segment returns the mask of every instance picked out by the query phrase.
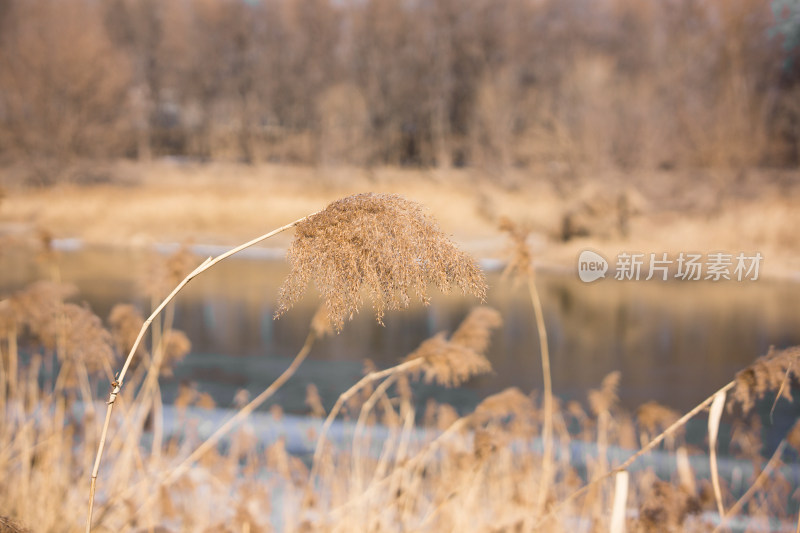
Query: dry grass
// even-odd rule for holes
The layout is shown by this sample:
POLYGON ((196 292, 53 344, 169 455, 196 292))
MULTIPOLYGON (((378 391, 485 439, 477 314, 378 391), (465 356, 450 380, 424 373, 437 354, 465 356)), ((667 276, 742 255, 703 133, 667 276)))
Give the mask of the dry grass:
MULTIPOLYGON (((113 378, 91 478, 86 533, 91 532, 96 485, 114 405, 122 390, 123 383, 145 334, 153 323, 160 324, 163 312, 182 289, 194 278, 231 256, 291 228, 297 228, 297 236, 289 256, 293 269, 281 291, 279 312, 287 309, 306 287, 309 277, 323 284, 322 291, 326 301, 326 321, 340 329, 349 311, 350 317, 358 309, 361 291, 365 286, 371 290, 379 323, 387 300, 393 308, 408 305, 408 291, 413 288, 424 302, 426 284, 435 283, 441 290, 448 290, 453 283, 481 297, 485 294, 485 281, 482 273, 468 256, 454 247, 421 212, 421 207, 398 196, 362 194, 338 200, 319 212, 308 215, 237 246, 215 257, 210 257, 180 279, 185 269, 185 252, 181 250, 167 261, 167 279, 180 280, 144 322, 121 369, 113 378), (396 292, 400 292, 400 300, 396 300, 396 292)), ((152 391, 156 416, 161 415, 157 379, 165 350, 163 338, 177 338, 169 327, 165 327, 159 336, 157 327, 153 338, 161 341, 154 346, 152 361, 138 399, 152 391)), ((291 375, 310 350, 317 328, 312 327, 309 337, 293 363, 272 385, 240 411, 237 416, 243 418, 267 398, 291 375)), ((164 483, 171 482, 216 444, 235 422, 235 416, 165 477, 164 483)), ((154 450, 160 455, 161 431, 154 434, 154 450)), ((83 376, 84 402, 92 406, 91 396, 87 395, 88 383, 83 376)), ((180 337, 177 351, 189 350, 180 337)), ((59 323, 63 327, 65 314, 61 305, 59 323)), ((171 315, 167 312, 164 325, 171 324, 171 315)))
MULTIPOLYGON (((94 452, 102 438, 100 420, 85 394, 111 378, 110 364, 126 352, 134 359, 124 390, 116 383, 117 418, 107 420, 110 435, 94 521, 94 531, 374 531, 399 528, 417 531, 575 531, 575 524, 586 524, 586 530, 607 530, 615 490, 606 481, 624 471, 629 477, 628 496, 617 500, 641 512, 627 521, 632 531, 708 530, 698 512, 717 508, 697 467, 708 463, 704 455, 688 456, 677 436, 689 421, 726 393, 739 408, 727 416, 743 417, 752 411, 753 401, 787 394, 787 379, 794 379, 800 348, 771 352, 684 416, 659 406, 644 405, 635 420, 616 405, 620 374, 612 373, 587 394, 588 411, 580 405, 540 404, 536 397, 512 388, 484 399, 473 412, 460 415, 451 407, 431 405, 424 416, 415 410, 412 384, 419 372, 442 385, 457 385, 490 367, 483 354, 501 321, 496 311, 477 307, 451 335, 436 335, 395 367, 368 370, 364 378, 342 394, 315 436, 318 444, 311 466, 287 450, 286 440, 259 442, 247 417, 287 378, 311 348, 310 340, 281 379, 253 400, 238 398, 238 412, 207 440, 198 435, 198 409, 214 406, 207 393, 185 386, 175 405, 180 434, 165 435, 158 380, 189 349, 188 340, 173 328, 169 309, 144 320, 139 310, 129 307, 115 307, 106 325, 88 309, 71 303, 71 288, 57 282, 37 283, 0 301, 0 473, 0 514, 35 531, 79 531, 84 520, 85 486, 94 452), (655 470, 645 465, 647 451, 679 456, 678 472, 655 470), (326 433, 341 412, 353 429, 334 441, 326 440, 326 433), (640 453, 620 457, 615 450, 634 447, 637 434, 643 442, 640 453), (136 341, 147 326, 154 328, 150 343, 136 341), (542 469, 543 458, 549 457, 550 467, 542 469)), ((371 213, 387 233, 386 213, 404 216, 415 231, 397 227, 394 234, 405 239, 433 239, 430 270, 385 281, 381 276, 393 269, 364 260, 376 272, 354 280, 334 275, 332 285, 347 290, 389 283, 390 292, 378 290, 388 307, 398 291, 419 290, 419 284, 444 280, 474 289, 479 281, 473 264, 432 229, 414 206, 395 197, 369 197, 333 204, 329 213, 299 232, 297 239, 312 239, 320 233, 319 220, 341 220, 339 209, 352 209, 359 231, 370 225, 363 217, 371 213)), ((754 488, 738 495, 723 481, 718 492, 729 517, 737 513, 788 520, 796 518, 788 505, 792 487, 782 467, 786 443, 746 481, 754 488)), ((403 251, 415 260, 430 252, 418 243, 395 241, 396 256, 382 247, 344 250, 403 264, 403 251)), ((309 340, 324 336, 336 322, 327 306, 310 325, 309 340)), ((317 418, 326 414, 318 395, 309 388, 309 412, 317 418)), ((163 269, 177 281, 185 272, 178 254, 163 269)), ((270 423, 280 428, 281 412, 273 409, 270 423)), ((798 439, 796 427, 785 439, 793 447, 798 439)), ((13 523, 0 518, 0 526, 15 532, 13 523)), ((354 299, 332 309, 349 310, 354 299)), ((617 503, 615 528, 623 515, 617 503)), ((748 438, 758 442, 761 434, 751 431, 748 438)))
MULTIPOLYGON (((408 388, 375 387, 362 397, 360 425, 352 443, 345 440, 323 447, 318 463, 320 468, 314 485, 309 487, 307 466, 278 439, 265 451, 249 437, 247 421, 238 433, 233 432, 224 453, 213 445, 176 475, 171 475, 200 443, 190 433, 195 415, 187 407, 203 402, 195 390, 181 408, 188 434, 167 438, 159 456, 137 442, 150 432, 131 404, 122 410, 109 449, 108 464, 117 473, 98 503, 98 530, 147 530, 150 525, 168 530, 271 530, 275 512, 282 519, 281 531, 374 531, 399 524, 412 530, 535 530, 542 517, 529 513, 538 498, 541 452, 525 443, 540 433, 542 409, 532 398, 513 388, 485 399, 474 411, 459 419, 443 408, 428 418, 429 429, 420 435, 408 388), (373 431, 370 411, 390 432, 373 431), (280 497, 282 510, 268 509, 280 497), (261 479, 259 472, 273 472, 275 477, 261 479), (157 494, 159 505, 147 504, 157 494)), ((82 518, 83 481, 97 433, 96 418, 72 418, 68 404, 57 407, 77 391, 72 385, 59 395, 30 378, 32 361, 21 365, 15 393, 4 387, 3 443, 0 466, 8 474, 0 483, 6 513, 37 531, 77 531, 82 518), (19 408, 53 413, 34 425, 15 414, 19 408), (18 400, 35 396, 36 402, 18 400)), ((702 490, 694 492, 669 480, 654 482, 649 470, 632 469, 628 506, 640 509, 639 519, 628 525, 634 531, 660 531, 666 528, 706 530, 696 515, 710 504, 702 490)), ((569 411, 558 409, 555 413, 555 457, 553 481, 548 488, 550 509, 584 483, 566 454, 571 440, 561 421, 573 419, 569 411)), ((609 446, 619 443, 626 420, 612 405, 614 378, 608 378, 591 397, 597 411, 614 410, 614 419, 602 428, 593 414, 583 422, 586 438, 605 438, 609 446)), ((610 507, 612 486, 602 485, 591 501, 569 503, 545 529, 556 531, 568 529, 570 517, 587 516, 601 529, 610 507)), ((778 498, 766 507, 750 508, 749 514, 779 516, 786 511, 778 498)), ((756 503, 774 493, 776 485, 762 481, 754 491, 756 503)), ((762 475, 774 480, 781 475, 779 456, 762 475)), ((8 337, 2 340, 4 377, 8 375, 8 337)), ((387 380, 401 370, 373 371, 387 380)), ((637 420, 636 426, 653 430, 652 420, 637 420)), ((598 466, 596 454, 584 458, 598 466)), ((349 412, 359 412, 358 404, 350 405, 349 412)), ((474 314, 461 328, 474 321, 474 314)))

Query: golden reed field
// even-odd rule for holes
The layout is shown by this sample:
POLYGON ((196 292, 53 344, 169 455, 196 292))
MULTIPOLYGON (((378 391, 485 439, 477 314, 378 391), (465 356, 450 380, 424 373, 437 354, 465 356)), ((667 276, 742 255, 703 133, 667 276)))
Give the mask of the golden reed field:
POLYGON ((527 394, 513 387, 483 399, 473 411, 463 415, 447 404, 429 403, 423 414, 415 412, 411 383, 419 379, 452 388, 492 368, 484 353, 504 318, 494 309, 480 305, 488 287, 474 258, 454 245, 423 206, 395 194, 371 193, 346 197, 205 262, 181 250, 154 266, 145 284, 155 309, 147 320, 136 307, 120 302, 105 320, 74 301, 74 288, 60 280, 59 253, 46 233, 40 239, 39 259, 45 278, 2 299, 2 471, 4 531, 69 531, 81 528, 89 507, 94 531, 382 530, 388 529, 493 531, 595 529, 659 531, 722 529, 746 516, 746 527, 784 527, 794 521, 791 502, 796 476, 789 449, 800 446, 795 427, 767 459, 759 455, 760 426, 752 411, 758 402, 790 399, 798 348, 770 351, 736 374, 731 381, 685 415, 651 401, 628 414, 617 405, 618 371, 598 379, 597 388, 586 391, 587 409, 579 401, 562 402, 552 391, 548 343, 527 228, 503 217, 495 231, 507 236, 505 281, 527 291, 539 337, 538 353, 544 374, 543 392, 527 394), (170 410, 183 432, 166 431, 159 382, 191 350, 191 339, 173 327, 174 311, 170 304, 186 283, 241 249, 266 241, 282 232, 289 233, 289 274, 278 294, 278 315, 288 314, 311 282, 317 287, 322 303, 294 360, 273 384, 252 399, 243 396, 234 412, 214 420, 214 430, 202 437, 198 426, 215 404, 208 392, 184 385, 170 410), (253 433, 263 423, 281 427, 282 409, 273 405, 268 415, 252 415, 294 372, 317 342, 343 328, 362 306, 380 322, 385 310, 406 308, 411 301, 434 298, 429 285, 471 297, 476 307, 454 331, 434 335, 392 368, 370 368, 326 410, 312 386, 307 391, 308 416, 321 422, 307 427, 314 447, 294 456, 282 436, 267 445, 253 433), (719 462, 715 453, 721 417, 725 408, 736 421, 729 448, 750 459, 745 490, 732 488, 730 458, 719 462), (706 451, 686 443, 685 424, 709 408, 706 451), (113 381, 106 405, 94 392, 113 381), (328 436, 333 427, 346 428, 334 443, 328 436))
POLYGON ((793 0, 181 0, 0 0, 0 532, 527 532, 800 531, 800 429, 797 404, 800 256, 800 6, 793 0), (662 280, 584 280, 630 252, 663 256, 744 254, 763 260, 749 281, 679 281, 672 261, 662 280), (191 292, 206 279, 213 285, 213 299, 191 292))

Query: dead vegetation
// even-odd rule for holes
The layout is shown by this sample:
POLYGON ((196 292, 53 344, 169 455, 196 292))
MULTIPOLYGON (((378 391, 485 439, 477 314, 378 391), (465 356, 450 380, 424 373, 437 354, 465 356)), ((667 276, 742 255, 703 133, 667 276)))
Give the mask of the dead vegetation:
MULTIPOLYGON (((0 301, 0 481, 4 530, 19 531, 21 523, 35 531, 77 531, 85 520, 84 505, 92 457, 103 435, 92 392, 112 378, 110 366, 127 351, 132 358, 124 390, 116 383, 118 417, 112 418, 92 530, 134 531, 374 531, 397 528, 421 531, 560 531, 608 529, 614 489, 607 480, 621 471, 631 475, 624 508, 639 510, 627 518, 630 531, 709 530, 720 499, 728 519, 740 513, 754 519, 794 521, 791 446, 796 446, 797 425, 790 431, 766 463, 752 443, 763 442, 758 424, 739 425, 735 438, 744 459, 737 465, 749 490, 737 492, 730 483, 731 471, 723 469, 718 499, 713 496, 704 473, 709 458, 701 449, 687 453, 683 434, 687 422, 729 391, 733 420, 747 420, 755 401, 788 396, 799 349, 775 350, 740 372, 733 381, 683 416, 665 407, 646 403, 633 418, 616 405, 620 373, 610 373, 586 396, 586 404, 569 404, 512 388, 484 399, 472 413, 459 414, 451 406, 429 404, 424 414, 415 411, 413 381, 422 378, 453 387, 491 368, 483 353, 503 321, 495 310, 478 306, 454 331, 435 335, 393 368, 367 368, 363 379, 343 393, 330 411, 323 406, 314 388, 307 389, 309 415, 328 418, 310 437, 317 443, 313 459, 287 447, 284 437, 260 442, 248 418, 264 399, 289 378, 316 341, 321 341, 333 324, 326 306, 314 317, 306 344, 281 378, 253 400, 237 396, 237 412, 207 439, 197 433, 201 410, 215 407, 207 392, 184 386, 174 405, 180 432, 165 433, 158 380, 190 349, 189 340, 173 328, 169 308, 153 322, 150 343, 135 342, 142 325, 142 312, 129 306, 116 306, 106 322, 72 300, 75 291, 58 281, 38 282, 0 301), (338 417, 351 430, 333 440, 327 434, 338 417), (662 458, 677 457, 674 468, 649 462, 648 451, 662 458)), ((369 227, 368 212, 382 225, 384 208, 417 209, 399 199, 370 196, 334 204, 333 212, 350 205, 363 229, 369 227)), ((456 285, 474 286, 476 273, 469 261, 465 269, 438 273, 456 285)), ((423 240, 431 236, 425 224, 417 231, 400 228, 393 234, 423 240)), ((402 242, 396 255, 386 255, 380 242, 377 258, 403 263, 402 242)), ((465 262, 466 258, 447 244, 432 257, 448 253, 465 262)), ((187 269, 165 268, 165 275, 178 281, 187 269)), ((57 255, 43 255, 43 260, 53 262, 49 271, 58 276, 57 255)), ((313 220, 299 240, 322 231, 313 220)), ((282 412, 273 407, 269 423, 281 424, 282 412)), ((417 278, 399 276, 408 283, 390 287, 407 290, 417 278)), ((393 270, 367 260, 363 263, 380 272, 393 270)), ((415 227, 419 220, 391 219, 415 227)), ((348 226, 341 224, 337 240, 343 239, 348 226)), ((182 262, 179 251, 166 265, 182 262)), ((410 248, 411 257, 429 252, 410 248)))
MULTIPOLYGON (((285 441, 256 442, 245 418, 220 448, 218 442, 173 475, 203 442, 191 429, 200 415, 192 406, 214 407, 207 394, 194 390, 180 396, 175 406, 187 432, 165 435, 159 451, 145 444, 154 436, 152 395, 134 394, 135 383, 147 381, 144 371, 127 384, 119 419, 115 419, 105 465, 115 475, 101 480, 95 519, 95 530, 160 527, 164 531, 222 529, 301 531, 374 531, 398 525, 415 530, 568 530, 570 521, 581 516, 603 530, 612 495, 612 486, 601 482, 583 498, 570 499, 576 490, 616 468, 619 460, 606 458, 586 446, 576 455, 573 446, 593 442, 606 449, 633 445, 628 435, 641 434, 643 442, 674 422, 678 415, 662 406, 646 405, 632 419, 613 405, 618 375, 609 376, 586 399, 591 415, 575 406, 553 410, 553 463, 545 512, 557 511, 552 518, 534 512, 541 488, 541 422, 545 412, 536 398, 513 388, 485 399, 473 412, 460 417, 447 406, 430 406, 424 417, 414 409, 413 396, 414 367, 445 385, 453 385, 489 367, 484 358, 476 367, 465 354, 485 346, 488 330, 499 326, 494 311, 477 308, 452 335, 433 337, 396 369, 374 370, 368 387, 348 396, 346 419, 356 424, 353 436, 322 445, 312 478, 305 460, 286 449, 285 441), (566 427, 580 420, 580 429, 566 427)), ((0 467, 5 474, 0 482, 4 512, 37 531, 77 531, 83 521, 86 478, 99 433, 98 418, 80 407, 80 383, 41 373, 48 360, 56 361, 58 347, 47 348, 40 337, 6 329, 0 345, 3 358, 2 388, 3 442, 0 467)), ((676 471, 659 480, 653 470, 634 466, 628 507, 639 509, 638 518, 628 520, 632 531, 709 530, 700 513, 715 509, 701 474, 691 473, 694 485, 684 484, 676 471)), ((783 485, 791 455, 778 457, 768 475, 772 482, 762 483, 745 508, 748 516, 793 519, 783 485)), ((103 372, 91 372, 79 355, 73 365, 86 371, 93 389, 107 380, 103 372)), ((658 453, 677 454, 683 440, 674 431, 658 453)), ((782 380, 775 378, 756 389, 768 395, 777 393, 782 380)), ((326 415, 311 390, 309 414, 326 415)), ((796 363, 795 349, 770 355, 796 363)), ((730 506, 738 496, 723 485, 723 496, 730 506)), ((748 439, 761 441, 758 427, 748 430, 748 439)), ((691 453, 691 465, 701 464, 706 455, 691 453)), ((53 365, 56 373, 68 372, 66 365, 53 365)), ((758 371, 761 361, 742 372, 758 371)), ((148 360, 153 352, 146 348, 141 358, 148 360)), ((764 466, 758 456, 746 460, 764 466)), ((795 431, 786 437, 793 444, 795 431)))
POLYGON ((304 293, 309 282, 313 282, 322 295, 331 321, 336 329, 341 329, 345 321, 352 318, 362 305, 362 290, 368 292, 377 320, 380 324, 386 310, 407 308, 412 297, 418 298, 425 304, 428 300, 428 285, 434 285, 446 293, 454 283, 466 293, 483 298, 486 290, 485 279, 473 259, 456 248, 420 206, 399 196, 368 193, 348 197, 330 204, 326 209, 297 224, 296 236, 287 253, 291 271, 280 291, 277 317, 286 312, 304 293))

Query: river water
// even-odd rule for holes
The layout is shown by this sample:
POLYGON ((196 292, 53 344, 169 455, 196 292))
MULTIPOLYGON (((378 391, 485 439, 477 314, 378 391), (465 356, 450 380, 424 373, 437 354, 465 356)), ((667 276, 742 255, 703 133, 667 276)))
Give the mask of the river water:
MULTIPOLYGON (((538 273, 537 278, 550 344, 554 392, 563 399, 585 401, 588 390, 598 387, 605 374, 618 369, 622 375, 619 393, 621 405, 631 410, 652 399, 681 411, 696 405, 773 345, 779 348, 800 343, 800 284, 783 281, 680 282, 604 280, 585 285, 573 274, 538 273)), ((278 289, 288 271, 280 251, 264 249, 225 261, 193 281, 175 300, 175 324, 192 340, 192 352, 175 370, 175 377, 163 381, 165 401, 171 402, 180 381, 191 381, 212 396, 220 407, 229 406, 239 388, 258 394, 283 370, 303 343, 319 300, 313 288, 296 307, 279 320, 273 320, 278 289)), ((367 307, 341 333, 319 341, 297 374, 272 400, 289 412, 304 413, 306 384, 315 383, 326 405, 361 377, 365 360, 370 359, 379 369, 393 365, 434 333, 453 330, 478 301, 458 295, 443 295, 433 291, 431 306, 413 305, 409 310, 387 313, 384 326, 377 325, 367 307)), ((493 335, 489 356, 494 372, 474 379, 462 387, 451 389, 421 384, 414 388, 420 406, 430 398, 451 403, 461 411, 470 410, 482 397, 513 385, 526 392, 541 390, 542 377, 537 335, 531 304, 525 287, 502 278, 499 272, 489 271, 487 303, 501 312, 505 324, 493 335)), ((64 281, 78 285, 79 297, 104 319, 115 303, 135 303, 144 313, 152 305, 143 288, 150 266, 168 251, 78 247, 59 252, 59 271, 64 281)), ((0 256, 0 296, 49 275, 34 253, 5 250, 0 256)))

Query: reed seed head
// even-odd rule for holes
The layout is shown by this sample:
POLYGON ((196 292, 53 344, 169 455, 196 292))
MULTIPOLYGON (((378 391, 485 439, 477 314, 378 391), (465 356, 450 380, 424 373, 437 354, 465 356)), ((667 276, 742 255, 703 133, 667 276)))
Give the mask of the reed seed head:
POLYGON ((167 294, 191 272, 197 265, 198 259, 186 245, 181 245, 177 250, 165 258, 159 255, 155 256, 148 266, 142 289, 152 298, 160 299, 167 294))
MULTIPOLYGON (((108 321, 115 344, 120 353, 127 353, 131 350, 144 322, 144 319, 140 312, 132 305, 128 304, 117 304, 112 309, 109 315, 108 321)), ((141 353, 144 349, 141 343, 137 351, 141 353)))
POLYGON ((308 384, 306 388, 306 393, 305 404, 310 408, 312 417, 319 418, 324 418, 326 414, 318 389, 315 384, 308 384))
POLYGON ((509 387, 498 393, 486 397, 475 409, 475 416, 481 419, 502 419, 510 417, 523 418, 532 416, 535 412, 534 402, 517 387, 509 387))
POLYGON ((480 428, 475 430, 473 444, 473 454, 478 461, 482 461, 492 456, 498 447, 498 439, 496 434, 480 428))
POLYGON ((165 376, 171 376, 173 367, 185 357, 191 351, 191 342, 185 333, 178 330, 171 329, 164 332, 162 340, 163 357, 162 364, 162 371, 165 376))
POLYGON ((347 197, 332 203, 322 211, 297 224, 295 238, 287 254, 291 271, 280 291, 276 317, 282 316, 301 297, 309 283, 313 281, 324 299, 330 321, 336 330, 341 330, 346 319, 351 319, 362 305, 362 289, 366 290, 372 303, 377 321, 381 323, 386 310, 407 308, 413 296, 425 303, 429 301, 428 286, 433 284, 446 293, 455 284, 463 291, 483 299, 486 288, 485 277, 473 259, 456 248, 418 204, 396 195, 367 193, 347 197))
POLYGON ((771 391, 780 390, 780 395, 791 402, 792 398, 790 383, 783 384, 785 380, 797 377, 800 370, 800 345, 782 350, 771 349, 766 355, 759 358, 750 366, 736 374, 734 387, 731 394, 734 401, 740 404, 744 413, 749 412, 755 404, 755 400, 763 398, 766 393, 771 391))
POLYGON ((65 303, 62 308, 63 321, 57 320, 51 322, 51 328, 42 333, 43 343, 55 345, 60 336, 63 340, 62 349, 58 353, 62 361, 79 362, 84 364, 88 373, 93 374, 110 369, 115 357, 111 335, 102 325, 101 319, 85 307, 70 303, 65 303))
POLYGON ((618 397, 617 393, 621 375, 620 371, 613 371, 606 375, 602 381, 600 389, 590 390, 588 397, 591 408, 595 415, 600 415, 601 413, 608 412, 615 406, 618 401, 618 397))
POLYGON ((484 356, 465 347, 448 341, 445 332, 441 332, 431 338, 426 340, 413 352, 408 356, 408 360, 419 358, 424 360, 423 369, 425 376, 425 381, 429 383, 433 381, 447 387, 458 386, 474 375, 491 371, 491 366, 484 356))
POLYGON ((502 319, 500 313, 496 310, 489 307, 481 306, 472 310, 462 322, 450 338, 450 342, 462 346, 480 354, 485 352, 489 345, 491 332, 502 325, 502 319))
POLYGON ((408 361, 420 358, 424 360, 422 368, 427 382, 435 381, 440 384, 449 387, 459 385, 475 375, 491 371, 491 365, 483 354, 488 346, 488 341, 491 330, 501 325, 501 318, 496 310, 486 307, 478 307, 467 316, 451 338, 447 339, 445 332, 441 332, 424 342, 405 359, 408 361))
POLYGON ((678 420, 680 417, 679 413, 672 409, 653 401, 650 401, 640 406, 637 410, 637 419, 640 426, 649 433, 656 434, 665 429, 678 420))
POLYGON ((52 332, 56 330, 56 322, 65 299, 70 297, 77 293, 76 286, 46 281, 39 281, 12 295, 10 299, 12 308, 15 313, 17 322, 26 326, 30 332, 34 335, 49 349, 55 349, 55 337, 52 332))
POLYGON ((520 224, 516 223, 507 217, 501 217, 499 224, 499 229, 508 234, 511 241, 511 245, 507 253, 509 259, 506 268, 504 269, 503 276, 512 276, 524 278, 533 272, 533 259, 532 254, 527 242, 528 237, 530 233, 530 229, 520 224))

